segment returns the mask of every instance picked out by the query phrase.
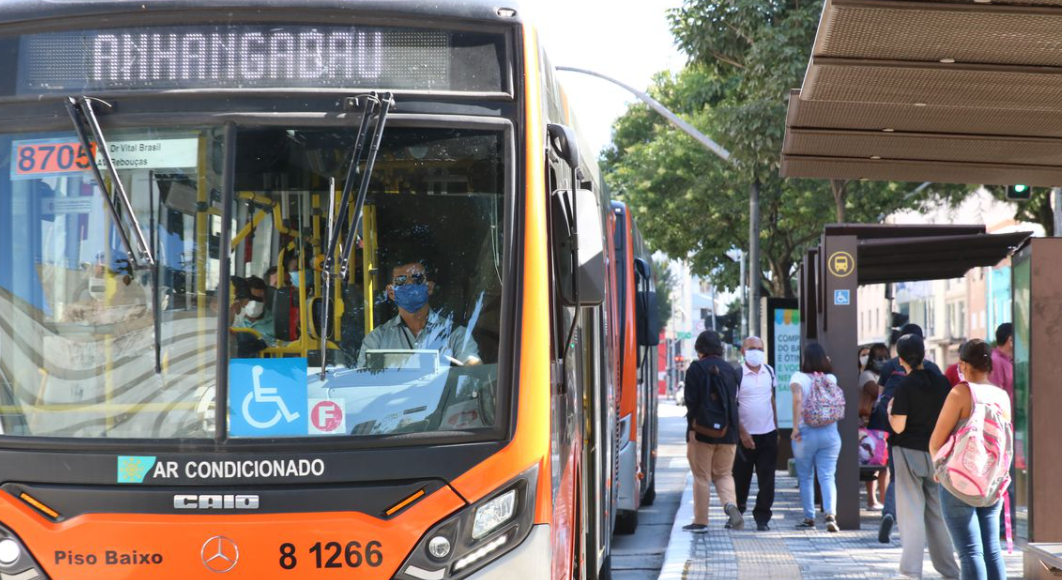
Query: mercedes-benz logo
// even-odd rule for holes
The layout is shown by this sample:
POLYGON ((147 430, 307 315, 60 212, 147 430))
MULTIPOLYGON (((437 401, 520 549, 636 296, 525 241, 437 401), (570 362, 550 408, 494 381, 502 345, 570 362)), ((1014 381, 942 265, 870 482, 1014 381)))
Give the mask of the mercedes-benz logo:
POLYGON ((229 538, 219 535, 210 538, 204 542, 201 551, 202 562, 208 570, 217 573, 226 573, 235 567, 239 560, 239 549, 235 542, 229 538))

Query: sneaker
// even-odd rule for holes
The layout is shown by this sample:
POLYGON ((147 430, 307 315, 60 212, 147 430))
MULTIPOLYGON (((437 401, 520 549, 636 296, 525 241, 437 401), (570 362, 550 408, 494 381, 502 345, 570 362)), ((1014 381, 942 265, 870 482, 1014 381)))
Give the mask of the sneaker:
POLYGON ((827 515, 825 519, 826 527, 827 531, 831 533, 836 533, 840 531, 840 529, 836 521, 835 516, 831 515, 827 515))
POLYGON ((766 523, 757 523, 757 531, 763 532, 768 531, 770 531, 770 526, 766 523))
POLYGON ((689 524, 681 528, 685 531, 692 533, 708 533, 708 526, 703 524, 689 524))
POLYGON ((881 543, 885 544, 890 543, 891 533, 894 523, 894 516, 891 514, 884 514, 881 521, 879 529, 878 540, 881 543))
POLYGON ((883 510, 884 505, 876 502, 871 505, 868 508, 869 511, 879 511, 883 510))
POLYGON ((742 530, 744 526, 744 522, 743 517, 736 505, 731 503, 726 505, 724 509, 725 513, 729 516, 729 520, 727 523, 727 529, 742 530))
POLYGON ((816 524, 814 519, 805 519, 795 527, 799 529, 814 529, 816 524))

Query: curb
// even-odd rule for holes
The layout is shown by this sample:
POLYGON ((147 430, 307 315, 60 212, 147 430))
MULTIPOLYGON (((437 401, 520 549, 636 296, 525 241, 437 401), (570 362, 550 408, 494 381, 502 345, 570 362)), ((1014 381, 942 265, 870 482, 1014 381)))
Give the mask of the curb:
POLYGON ((692 473, 687 473, 684 488, 678 509, 675 516, 664 558, 664 562, 657 580, 684 580, 687 564, 689 560, 689 533, 682 530, 683 525, 693 521, 693 488, 692 473))

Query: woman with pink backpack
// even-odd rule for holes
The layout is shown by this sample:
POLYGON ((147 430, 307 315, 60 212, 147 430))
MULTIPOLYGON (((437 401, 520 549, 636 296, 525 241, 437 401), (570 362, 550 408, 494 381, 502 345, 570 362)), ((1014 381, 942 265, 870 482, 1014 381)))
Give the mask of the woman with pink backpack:
POLYGON ((817 474, 822 492, 826 528, 828 532, 835 533, 840 531, 836 518, 836 466, 842 443, 836 422, 844 417, 845 404, 844 395, 833 374, 830 360, 822 346, 812 342, 805 347, 800 372, 793 373, 790 383, 793 399, 793 416, 797 422, 792 431, 792 446, 796 464, 804 520, 796 526, 801 529, 811 529, 815 527, 814 495, 814 480, 817 474))
POLYGON ((991 348, 983 340, 973 339, 960 347, 959 371, 966 379, 954 387, 947 398, 930 441, 930 450, 934 458, 943 516, 960 559, 962 580, 1005 580, 1006 572, 999 541, 999 520, 1010 478, 1009 469, 1013 454, 1013 435, 1010 400, 1007 392, 991 384, 988 377, 992 369, 991 348))

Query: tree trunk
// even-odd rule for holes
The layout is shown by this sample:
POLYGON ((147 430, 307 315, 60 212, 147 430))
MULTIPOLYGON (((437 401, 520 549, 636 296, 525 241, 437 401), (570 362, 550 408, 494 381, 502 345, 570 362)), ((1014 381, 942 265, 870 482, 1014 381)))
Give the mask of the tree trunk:
POLYGON ((795 298, 796 295, 792 286, 789 273, 792 267, 792 262, 788 260, 779 263, 775 260, 770 260, 771 275, 771 279, 765 282, 769 284, 771 297, 795 298))
POLYGON ((842 180, 832 179, 830 181, 836 207, 836 217, 837 223, 845 223, 846 219, 846 200, 848 192, 847 190, 848 180, 842 180))

